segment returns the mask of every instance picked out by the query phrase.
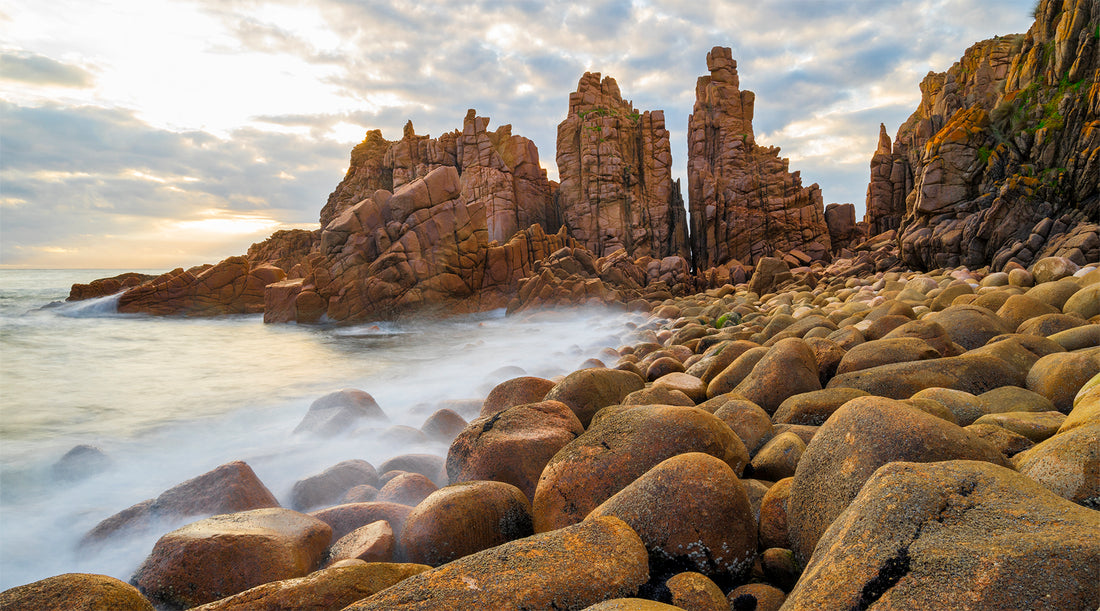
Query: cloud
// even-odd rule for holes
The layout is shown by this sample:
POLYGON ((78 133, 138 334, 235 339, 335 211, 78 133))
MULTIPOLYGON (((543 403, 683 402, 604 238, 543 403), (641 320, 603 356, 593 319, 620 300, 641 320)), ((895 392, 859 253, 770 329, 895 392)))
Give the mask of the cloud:
POLYGON ((42 55, 24 51, 0 51, 0 79, 44 86, 55 86, 73 88, 90 88, 94 82, 92 75, 82 67, 61 62, 42 55))
POLYGON ((243 253, 250 242, 266 236, 272 228, 316 224, 318 211, 346 168, 349 148, 344 143, 298 135, 242 128, 225 140, 200 131, 174 132, 149 126, 129 111, 88 107, 75 108, 60 106, 26 107, 0 102, 0 143, 5 153, 0 177, 4 186, 1 262, 18 265, 38 253, 34 245, 45 244, 70 250, 74 259, 97 249, 114 250, 116 238, 89 240, 87 236, 156 236, 167 251, 186 250, 185 245, 202 239, 197 230, 202 227, 240 228, 242 237, 222 236, 220 256, 243 253), (83 250, 68 246, 83 244, 83 250))

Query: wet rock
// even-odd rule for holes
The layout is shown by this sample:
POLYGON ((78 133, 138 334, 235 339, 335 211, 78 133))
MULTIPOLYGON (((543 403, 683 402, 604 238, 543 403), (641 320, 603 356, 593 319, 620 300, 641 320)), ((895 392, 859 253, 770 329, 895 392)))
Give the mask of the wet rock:
POLYGON ((747 451, 732 430, 717 417, 698 408, 673 406, 633 407, 601 421, 561 449, 547 464, 538 483, 533 501, 535 532, 544 532, 579 522, 592 510, 656 465, 670 457, 689 452, 701 452, 715 456, 730 466, 736 474, 742 472, 748 461, 747 451))
POLYGON ((523 376, 504 381, 492 389, 482 405, 480 416, 490 416, 514 406, 540 402, 555 385, 552 381, 542 378, 530 376, 523 376))
POLYGON ((780 341, 773 345, 754 367, 751 372, 733 391, 758 405, 768 413, 774 413, 781 403, 790 396, 821 389, 817 365, 812 350, 804 340, 796 338, 789 338, 780 341))
POLYGON ((626 395, 643 387, 644 381, 632 373, 624 371, 605 369, 587 369, 571 373, 549 391, 544 399, 558 401, 570 407, 577 416, 583 426, 587 427, 596 411, 606 406, 620 403, 626 395))
POLYGON ((354 559, 370 562, 380 562, 384 563, 393 561, 396 547, 396 541, 389 523, 383 520, 379 520, 358 528, 338 539, 329 549, 326 564, 330 566, 343 560, 354 559))
POLYGON ((449 450, 447 460, 447 475, 453 483, 478 480, 488 480, 504 482, 517 487, 529 498, 533 498, 538 480, 547 462, 562 448, 584 432, 583 426, 569 407, 559 401, 545 401, 537 403, 512 407, 491 416, 475 419, 456 437, 449 450))
POLYGON ((599 601, 633 594, 648 578, 648 559, 644 544, 625 523, 613 517, 600 517, 565 528, 506 543, 462 558, 407 579, 381 592, 347 607, 347 611, 385 610, 390 611, 418 609, 438 611, 475 609, 528 608, 582 609, 599 601))
POLYGON ((379 491, 375 502, 396 503, 415 507, 439 488, 427 477, 419 473, 403 473, 386 482, 379 491))
POLYGON ((501 482, 480 481, 454 484, 435 491, 410 513, 401 536, 401 548, 407 561, 435 566, 533 534, 530 502, 523 492, 514 486, 501 482))
POLYGON ((602 516, 615 516, 630 525, 645 544, 649 553, 651 577, 660 578, 683 571, 699 572, 720 583, 734 583, 749 571, 755 554, 757 537, 756 523, 748 497, 739 479, 726 463, 711 455, 694 452, 677 455, 661 462, 595 508, 588 516, 589 520, 602 516))
POLYGON ((436 411, 429 417, 421 427, 421 431, 432 440, 450 443, 467 425, 466 419, 453 410, 445 408, 436 411))
POLYGON ((389 524, 396 540, 399 538, 408 514, 412 511, 412 507, 396 503, 372 502, 344 504, 312 512, 309 515, 326 523, 332 528, 332 540, 338 540, 359 528, 381 520, 389 524))
POLYGON ((1018 473, 990 463, 955 460, 930 464, 896 462, 879 468, 852 502, 823 535, 802 577, 784 605, 785 609, 818 609, 823 599, 840 609, 877 606, 908 609, 941 607, 945 601, 967 601, 966 608, 1094 608, 1100 601, 1093 568, 1100 559, 1100 518, 1096 512, 1069 503, 1018 473))
POLYGON ((296 482, 291 492, 291 508, 300 511, 308 510, 327 504, 335 504, 352 488, 358 485, 378 486, 378 473, 371 464, 363 460, 353 459, 338 463, 319 474, 305 478, 296 482))
POLYGON ((340 504, 368 502, 374 501, 377 497, 379 490, 377 487, 368 485, 358 485, 348 490, 341 499, 340 504))
POLYGON ((412 576, 432 568, 426 565, 371 562, 352 566, 334 567, 315 572, 305 577, 268 583, 220 600, 197 607, 190 611, 254 611, 258 610, 337 611, 350 604, 379 592, 412 576))
POLYGON ((103 575, 68 573, 47 578, 0 592, 0 608, 5 610, 64 611, 83 609, 95 611, 153 611, 154 607, 136 588, 115 578, 103 575))
POLYGON ((286 275, 282 269, 268 265, 254 265, 244 256, 233 256, 198 273, 177 269, 128 289, 119 297, 117 308, 120 313, 138 313, 156 315, 212 316, 231 314, 251 314, 264 312, 264 289, 267 285, 284 280, 286 275))
POLYGON ((102 521, 84 536, 81 545, 102 542, 118 533, 129 533, 146 531, 156 520, 228 513, 264 508, 279 507, 279 503, 245 462, 234 461, 177 485, 164 492, 156 498, 137 504, 102 521))
POLYGON ((112 466, 113 462, 100 448, 85 444, 81 444, 74 447, 67 452, 55 463, 51 467, 51 473, 55 480, 66 482, 80 481, 107 470, 112 466))
POLYGON ((798 579, 801 572, 792 551, 784 548, 770 548, 763 551, 760 555, 760 562, 766 581, 776 585, 782 589, 788 591, 793 588, 798 579))
POLYGON ((403 471, 411 473, 418 473, 425 476, 438 486, 448 484, 444 458, 433 454, 403 454, 391 458, 382 463, 378 468, 379 473, 384 474, 390 471, 403 471))
POLYGON ((1008 466, 1005 456, 987 443, 971 436, 962 428, 900 402, 876 396, 855 398, 836 411, 807 446, 794 476, 788 507, 788 517, 792 549, 803 562, 809 559, 822 533, 855 497, 864 483, 878 467, 889 462, 900 461, 929 462, 958 459, 981 460, 1008 466))
POLYGON ((711 580, 704 575, 696 572, 685 572, 673 576, 665 583, 670 592, 673 606, 694 611, 728 611, 728 606, 725 596, 720 588, 711 580))
POLYGON ((1100 423, 1089 423, 1060 433, 1017 455, 1014 460, 1017 470, 1061 497, 1093 509, 1100 509, 1100 443, 1100 423))
POLYGON ((306 432, 321 436, 329 437, 350 431, 364 421, 388 421, 388 418, 369 393, 355 389, 344 389, 324 396, 314 401, 303 419, 294 430, 295 434, 306 432))
POLYGON ((135 573, 132 582, 151 600, 164 605, 191 607, 220 599, 268 582, 304 576, 319 566, 324 551, 332 535, 332 529, 320 520, 287 509, 258 509, 239 513, 219 515, 187 525, 160 538, 149 555, 135 573))

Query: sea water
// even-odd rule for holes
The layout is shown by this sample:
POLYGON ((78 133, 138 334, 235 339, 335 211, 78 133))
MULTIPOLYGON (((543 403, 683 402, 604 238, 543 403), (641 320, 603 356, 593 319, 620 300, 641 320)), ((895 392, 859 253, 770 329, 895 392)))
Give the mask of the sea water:
POLYGON ((244 460, 285 506, 294 482, 345 459, 360 458, 377 465, 393 456, 410 452, 446 455, 445 443, 403 441, 381 429, 324 440, 293 432, 314 399, 340 388, 358 388, 371 393, 395 425, 418 427, 439 407, 453 407, 469 420, 477 416, 477 403, 496 383, 520 375, 551 377, 566 374, 603 351, 632 341, 640 316, 612 310, 588 309, 507 316, 501 311, 437 320, 416 319, 349 326, 264 325, 259 315, 212 318, 156 317, 116 313, 117 296, 66 304, 70 284, 118 274, 118 270, 0 270, 0 590, 65 572, 103 573, 127 581, 161 534, 194 518, 163 524, 157 532, 115 539, 95 549, 77 546, 82 536, 102 519, 229 461, 244 460), (80 443, 98 447, 111 459, 107 470, 75 482, 58 479, 51 468, 64 453, 80 443))

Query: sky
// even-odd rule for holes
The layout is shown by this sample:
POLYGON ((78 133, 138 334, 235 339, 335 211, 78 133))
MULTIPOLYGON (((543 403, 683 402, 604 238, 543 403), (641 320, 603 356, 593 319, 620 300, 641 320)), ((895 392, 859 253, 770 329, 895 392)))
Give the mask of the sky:
POLYGON ((476 0, 462 2, 385 0, 0 0, 0 267, 167 269, 220 261, 280 229, 317 227, 319 211, 346 171, 351 148, 372 128, 397 141, 407 120, 432 137, 460 128, 468 107, 536 143, 544 169, 556 180, 555 131, 568 109, 568 96, 586 70, 613 77, 639 111, 664 109, 674 160, 674 177, 683 178, 686 166, 686 127, 707 52, 714 46, 732 47, 743 88, 756 92, 755 129, 759 144, 777 146, 806 184, 819 183, 825 202, 853 202, 862 217, 871 158, 882 122, 892 136, 920 101, 919 82, 930 71, 945 71, 974 41, 1028 30, 1034 0, 929 0, 882 2, 878 0, 589 0, 584 2, 476 0))

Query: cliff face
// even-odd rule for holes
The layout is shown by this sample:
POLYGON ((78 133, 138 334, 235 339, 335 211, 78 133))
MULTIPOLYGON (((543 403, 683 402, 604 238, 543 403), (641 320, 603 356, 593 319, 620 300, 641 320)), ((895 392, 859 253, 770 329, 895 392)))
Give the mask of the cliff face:
POLYGON ((751 91, 740 91, 736 65, 729 48, 715 47, 706 58, 711 75, 699 78, 696 89, 697 98, 689 123, 689 148, 688 171, 693 266, 701 271, 734 260, 750 263, 779 251, 800 250, 814 259, 826 258, 830 247, 829 236, 824 217, 821 193, 817 184, 802 188, 799 172, 789 172, 788 161, 778 156, 779 148, 757 146, 752 126, 755 96, 751 91))
POLYGON ((561 182, 558 200, 565 224, 579 242, 599 257, 621 248, 634 257, 649 256, 659 259, 668 256, 688 257, 687 222, 679 186, 671 177, 671 149, 662 111, 639 112, 628 102, 623 100, 615 80, 596 73, 585 73, 580 79, 577 91, 570 95, 568 116, 558 127, 557 162, 561 182))
POLYGON ((903 263, 920 269, 961 265, 999 269, 1010 261, 1026 266, 1043 256, 1068 256, 1080 262, 1097 259, 1100 249, 1096 223, 1100 220, 1100 86, 1100 4, 1091 0, 1044 0, 1038 5, 1036 21, 1028 33, 976 43, 946 73, 930 73, 921 84, 922 100, 916 112, 900 128, 892 146, 883 128, 879 148, 872 160, 866 218, 873 234, 897 227, 903 263))

